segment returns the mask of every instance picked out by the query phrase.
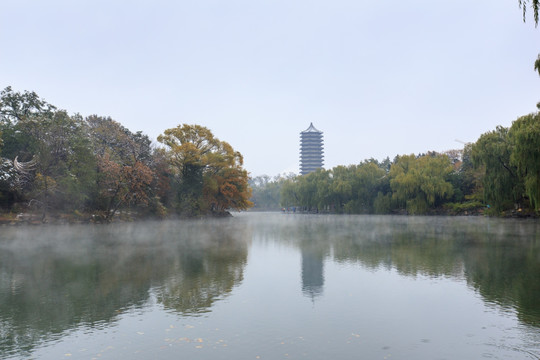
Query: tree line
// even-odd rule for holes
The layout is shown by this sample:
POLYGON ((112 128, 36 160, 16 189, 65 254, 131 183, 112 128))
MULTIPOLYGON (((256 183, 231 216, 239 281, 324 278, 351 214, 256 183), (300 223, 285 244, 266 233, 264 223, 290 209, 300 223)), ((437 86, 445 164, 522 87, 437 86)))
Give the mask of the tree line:
POLYGON ((154 146, 148 136, 139 131, 133 132, 109 117, 93 115, 84 118, 78 114, 71 115, 42 99, 34 92, 17 92, 8 87, 0 93, 0 149, 2 157, 0 167, 0 208, 5 216, 19 212, 37 214, 43 222, 52 217, 66 217, 70 219, 91 219, 108 222, 120 213, 130 216, 177 216, 224 215, 229 209, 244 210, 251 206, 247 171, 243 167, 243 156, 229 144, 215 137, 210 130, 202 126, 183 124, 165 131, 157 139, 161 146, 154 146))
POLYGON ((519 118, 508 128, 499 126, 494 130, 484 133, 476 142, 466 144, 463 149, 441 153, 433 152, 396 156, 392 161, 388 158, 382 161, 371 159, 349 166, 337 166, 331 169, 321 169, 303 176, 279 176, 273 179, 264 176, 252 179, 254 208, 275 209, 279 206, 290 211, 323 212, 357 214, 383 214, 396 213, 419 214, 439 213, 450 214, 465 214, 483 212, 495 215, 503 214, 534 215, 540 211, 540 113, 536 112, 519 118))
MULTIPOLYGON (((455 214, 484 212, 495 215, 508 214, 538 215, 540 211, 540 113, 536 112, 517 118, 509 128, 498 126, 495 130, 484 133, 475 143, 467 143, 463 149, 441 153, 431 152, 424 154, 397 155, 392 162, 388 157, 382 161, 373 159, 365 160, 356 165, 338 166, 327 170, 321 169, 303 176, 279 176, 273 179, 266 176, 258 177, 252 180, 254 209, 275 209, 281 206, 283 210, 294 211, 348 213, 353 214, 372 213, 379 214, 398 213, 419 214, 436 213, 455 214)), ((540 0, 518 0, 525 22, 528 7, 532 10, 535 26, 539 23, 540 0)), ((540 74, 540 53, 534 64, 534 69, 540 74)))

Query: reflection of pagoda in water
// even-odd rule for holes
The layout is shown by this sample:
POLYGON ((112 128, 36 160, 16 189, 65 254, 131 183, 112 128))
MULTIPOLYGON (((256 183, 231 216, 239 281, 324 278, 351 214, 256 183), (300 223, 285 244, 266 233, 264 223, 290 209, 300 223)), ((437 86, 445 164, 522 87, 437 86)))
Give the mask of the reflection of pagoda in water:
POLYGON ((310 297, 314 300, 318 296, 322 295, 324 283, 323 254, 311 251, 302 248, 302 291, 305 295, 310 297))
POLYGON ((301 142, 300 157, 300 172, 302 176, 323 167, 323 132, 316 129, 311 122, 308 129, 305 130, 300 133, 301 137, 300 142, 301 142))

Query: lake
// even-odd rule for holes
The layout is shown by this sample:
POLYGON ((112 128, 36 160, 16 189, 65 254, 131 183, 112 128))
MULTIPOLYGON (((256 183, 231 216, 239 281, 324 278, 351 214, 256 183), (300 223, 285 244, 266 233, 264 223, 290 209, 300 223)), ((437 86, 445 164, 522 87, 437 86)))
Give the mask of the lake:
POLYGON ((239 213, 228 219, 150 222, 130 224, 17 227, 3 226, 0 235, 0 358, 13 359, 436 359, 540 359, 540 223, 536 220, 497 219, 480 217, 346 216, 267 213, 239 213))

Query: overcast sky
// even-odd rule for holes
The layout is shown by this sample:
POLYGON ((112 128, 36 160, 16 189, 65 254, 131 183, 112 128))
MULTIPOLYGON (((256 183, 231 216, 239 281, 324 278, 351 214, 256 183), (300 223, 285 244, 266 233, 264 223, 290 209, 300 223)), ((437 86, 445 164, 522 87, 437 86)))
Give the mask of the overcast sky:
POLYGON ((325 168, 354 164, 371 157, 381 159, 397 155, 462 148, 460 141, 471 142, 498 125, 509 126, 517 117, 535 111, 540 97, 540 78, 532 67, 540 49, 540 29, 536 29, 531 16, 525 24, 517 0, 389 0, 385 1, 347 0, 196 0, 192 1, 82 0, 2 0, 0 11, 0 87, 12 86, 15 91, 29 90, 62 109, 85 116, 95 114, 111 117, 133 131, 141 130, 154 139, 165 130, 183 123, 203 125, 244 155, 246 169, 253 175, 299 172, 299 133, 312 124, 324 132, 325 168))

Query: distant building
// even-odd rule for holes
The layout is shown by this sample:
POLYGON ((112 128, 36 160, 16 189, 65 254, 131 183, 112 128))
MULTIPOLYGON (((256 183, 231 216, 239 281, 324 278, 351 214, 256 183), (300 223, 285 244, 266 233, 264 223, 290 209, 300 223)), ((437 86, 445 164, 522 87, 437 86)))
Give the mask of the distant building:
POLYGON ((311 122, 308 129, 300 133, 300 174, 304 175, 323 167, 323 132, 316 129, 311 122))

